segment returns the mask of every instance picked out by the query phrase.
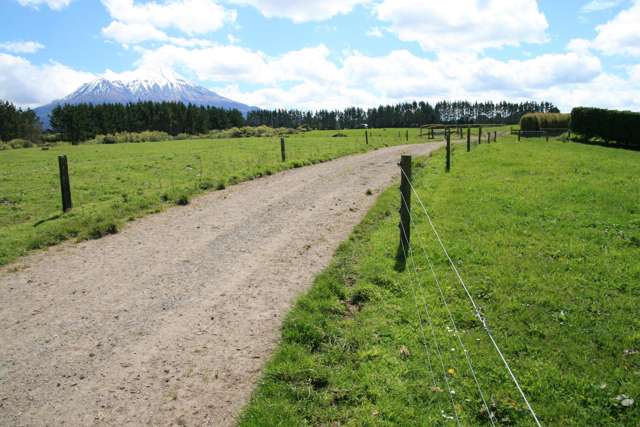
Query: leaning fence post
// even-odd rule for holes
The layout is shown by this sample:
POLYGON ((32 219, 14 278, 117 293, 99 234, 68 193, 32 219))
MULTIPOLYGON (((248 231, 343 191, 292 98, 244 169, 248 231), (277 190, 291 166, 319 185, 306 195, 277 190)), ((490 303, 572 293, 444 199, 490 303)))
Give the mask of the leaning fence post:
POLYGON ((67 159, 66 155, 62 155, 58 157, 60 180, 62 200, 62 206, 63 212, 67 212, 72 209, 72 204, 70 184, 67 159))
POLYGON ((282 162, 285 162, 286 160, 286 154, 285 141, 284 137, 281 137, 280 140, 281 150, 281 154, 282 162))
POLYGON ((410 234, 411 216, 410 212, 411 206, 411 188, 412 166, 412 157, 408 155, 402 155, 400 163, 401 173, 401 184, 400 189, 401 193, 400 224, 400 236, 401 246, 404 250, 405 254, 407 254, 410 243, 410 234))
POLYGON ((467 129, 467 152, 470 152, 471 150, 471 129, 469 126, 467 129))
POLYGON ((451 137, 450 133, 448 129, 445 130, 446 140, 446 172, 449 172, 451 168, 451 137))

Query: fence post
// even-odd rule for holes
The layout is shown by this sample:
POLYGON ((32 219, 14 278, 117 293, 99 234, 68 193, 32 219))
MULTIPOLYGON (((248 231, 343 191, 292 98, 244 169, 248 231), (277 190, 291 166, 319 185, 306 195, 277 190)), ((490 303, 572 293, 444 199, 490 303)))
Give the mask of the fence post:
POLYGON ((410 212, 411 206, 411 189, 412 167, 412 157, 409 155, 402 155, 400 163, 401 173, 401 184, 400 189, 401 193, 400 224, 400 236, 401 246, 404 250, 405 254, 407 254, 410 243, 410 236, 411 216, 410 212))
POLYGON ((487 132, 487 143, 490 144, 491 142, 491 132, 487 132))
POLYGON ((497 142, 497 131, 494 131, 494 142, 497 142))
POLYGON ((448 128, 445 130, 446 142, 446 172, 449 172, 451 168, 451 136, 448 128))
POLYGON ((410 141, 409 140, 409 131, 407 128, 406 133, 405 137, 406 135, 406 142, 410 141))
POLYGON ((368 146, 369 141, 368 136, 368 130, 365 130, 365 141, 368 146))
POLYGON ((479 127, 479 129, 478 144, 480 145, 482 141, 482 127, 479 127))
POLYGON ((521 130, 518 130, 518 141, 521 141, 521 130))
POLYGON ((545 136, 546 138, 546 142, 550 141, 549 140, 549 133, 546 131, 544 131, 545 136))
POLYGON ((282 162, 285 162, 286 160, 286 154, 285 141, 284 137, 281 137, 280 140, 281 150, 281 154, 282 162))
POLYGON ((435 139, 434 130, 432 127, 430 130, 431 139, 435 139))
POLYGON ((62 200, 62 208, 65 213, 72 209, 72 204, 70 184, 67 159, 66 155, 62 155, 58 157, 60 180, 62 200))
POLYGON ((471 129, 469 126, 467 129, 467 152, 470 152, 471 150, 471 129))

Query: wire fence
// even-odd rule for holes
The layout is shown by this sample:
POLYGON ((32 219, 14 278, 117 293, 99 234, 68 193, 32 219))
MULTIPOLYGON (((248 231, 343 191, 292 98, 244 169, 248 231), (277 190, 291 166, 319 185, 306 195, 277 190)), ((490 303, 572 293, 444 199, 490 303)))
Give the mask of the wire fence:
MULTIPOLYGON (((401 191, 401 205, 403 209, 409 212, 409 221, 400 221, 401 243, 404 259, 410 266, 409 273, 411 277, 411 284, 420 322, 421 333, 424 338, 422 316, 419 310, 418 291, 421 286, 428 288, 428 284, 421 280, 418 266, 420 261, 425 262, 432 277, 438 302, 444 310, 451 330, 464 355, 468 371, 477 391, 483 410, 486 414, 491 425, 495 426, 497 421, 487 399, 487 395, 480 382, 478 371, 474 365, 472 356, 462 338, 449 302, 443 289, 442 282, 437 273, 432 260, 434 254, 430 255, 426 248, 430 238, 445 258, 447 265, 454 277, 457 284, 463 292, 474 317, 480 322, 483 330, 499 358, 511 381, 514 385, 528 412, 536 426, 542 426, 539 419, 520 383, 498 343, 488 323, 459 269, 449 253, 443 239, 419 193, 412 183, 411 176, 401 167, 403 183, 408 183, 409 193, 401 191), (410 228, 416 226, 417 216, 423 217, 428 225, 426 233, 412 233, 417 237, 412 243, 409 237, 411 235, 410 228), (411 196, 416 198, 418 206, 417 213, 411 210, 411 196), (420 249, 417 255, 415 248, 420 249)), ((433 340, 433 344, 443 372, 443 379, 450 397, 452 408, 453 418, 459 426, 461 422, 454 400, 456 395, 449 381, 442 356, 441 345, 437 339, 428 302, 422 293, 422 302, 433 340)), ((436 376, 431 363, 431 356, 428 356, 431 374, 435 381, 436 376)), ((443 416, 447 417, 447 413, 443 412, 443 416)))

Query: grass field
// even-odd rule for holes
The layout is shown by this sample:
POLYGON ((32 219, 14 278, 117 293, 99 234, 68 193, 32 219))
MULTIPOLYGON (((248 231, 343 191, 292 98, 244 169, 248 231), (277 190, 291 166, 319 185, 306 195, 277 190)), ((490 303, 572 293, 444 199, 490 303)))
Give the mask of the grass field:
MULTIPOLYGON (((93 238, 115 232, 126 221, 173 204, 184 204, 195 194, 287 169, 315 163, 350 154, 388 146, 406 143, 404 129, 370 130, 369 145, 365 145, 364 130, 338 131, 315 131, 286 137, 287 162, 281 163, 279 138, 259 138, 171 141, 134 144, 99 145, 93 144, 74 146, 63 144, 46 151, 31 149, 0 151, 0 265, 5 264, 31 250, 48 246, 72 238, 82 239, 93 238), (68 155, 74 207, 72 212, 61 216, 61 207, 57 155, 68 155), (344 133, 347 137, 332 137, 338 133, 344 133)), ((418 131, 413 128, 410 132, 410 143, 425 141, 418 138, 418 131)))
MULTIPOLYGON (((640 152, 533 139, 518 143, 510 136, 495 144, 478 146, 469 154, 457 147, 451 174, 444 174, 441 152, 432 159, 414 162, 414 184, 503 351, 544 426, 636 426, 640 424, 640 210, 640 152)), ((416 271, 409 260, 404 271, 396 269, 399 193, 396 187, 385 192, 360 226, 340 248, 332 264, 316 280, 311 290, 300 299, 284 323, 282 340, 240 422, 242 426, 289 425, 453 425, 456 412, 463 425, 489 425, 488 418, 422 250, 429 254, 485 397, 500 425, 534 425, 532 420, 433 237, 419 205, 414 201, 412 212, 416 271), (433 335, 426 318, 425 304, 429 306, 433 324, 433 335), (447 381, 455 394, 447 393, 447 381)))

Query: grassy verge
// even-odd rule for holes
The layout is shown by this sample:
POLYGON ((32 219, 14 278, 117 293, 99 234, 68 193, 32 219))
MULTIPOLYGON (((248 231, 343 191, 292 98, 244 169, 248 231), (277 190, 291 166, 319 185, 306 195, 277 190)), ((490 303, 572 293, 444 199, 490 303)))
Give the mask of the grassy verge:
MULTIPOLYGON (((193 195, 294 167, 309 165, 343 156, 388 146, 407 143, 403 129, 370 130, 369 146, 365 144, 364 131, 316 131, 286 137, 287 162, 280 162, 279 138, 252 138, 174 141, 107 145, 90 144, 77 146, 61 145, 45 151, 36 148, 4 151, 0 151, 0 265, 5 264, 31 250, 46 247, 71 238, 83 239, 100 237, 117 231, 124 222, 175 204, 186 204, 193 195), (73 211, 64 215, 60 214, 60 193, 56 157, 61 154, 68 155, 74 207, 73 211)), ((418 130, 411 129, 409 143, 424 142, 418 135, 418 130)))
MULTIPOLYGON (((637 425, 640 420, 640 262, 640 153, 533 139, 518 144, 510 137, 496 144, 478 146, 469 155, 457 147, 451 174, 443 174, 440 154, 416 170, 415 187, 427 206, 453 258, 489 322, 495 336, 544 425, 637 425), (627 397, 636 401, 628 407, 621 403, 627 397)), ((470 355, 483 393, 501 425, 532 425, 532 420, 462 292, 416 203, 413 207, 413 243, 416 253, 417 273, 408 263, 406 271, 396 271, 399 194, 395 187, 384 193, 361 225, 339 249, 333 262, 316 280, 311 290, 299 300, 283 325, 282 342, 264 371, 263 379, 240 419, 240 426, 293 425, 449 425, 455 410, 464 425, 488 425, 487 415, 421 249, 429 253, 462 339, 470 355), (430 306, 434 336, 425 320, 425 302, 430 306), (454 391, 452 407, 446 381, 454 391)))

